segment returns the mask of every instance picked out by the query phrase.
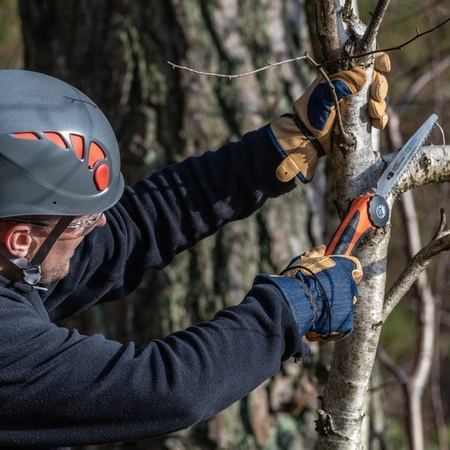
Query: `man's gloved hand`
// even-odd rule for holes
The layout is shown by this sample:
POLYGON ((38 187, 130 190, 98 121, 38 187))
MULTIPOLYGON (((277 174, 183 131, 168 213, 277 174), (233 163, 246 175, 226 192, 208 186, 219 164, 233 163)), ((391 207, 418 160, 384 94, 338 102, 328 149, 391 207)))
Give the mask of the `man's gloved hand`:
POLYGON ((325 256, 326 247, 322 245, 313 249, 292 261, 289 265, 280 275, 294 278, 304 289, 312 306, 314 313, 313 321, 308 331, 305 335, 309 341, 335 341, 349 334, 353 328, 353 306, 357 300, 357 286, 363 275, 361 264, 357 258, 333 255, 325 256))
MULTIPOLYGON (((277 177, 282 181, 286 182, 298 175, 302 182, 309 182, 314 174, 320 157, 331 153, 331 134, 336 116, 335 103, 329 87, 323 77, 318 77, 308 89, 294 104, 294 115, 286 115, 274 120, 269 127, 272 140, 284 159, 277 169, 277 177)), ((390 72, 390 63, 389 56, 384 53, 378 53, 375 58, 373 79, 371 85, 368 112, 374 127, 381 129, 386 126, 388 119, 386 112, 386 98, 388 87, 387 79, 381 72, 390 72)), ((367 79, 366 73, 362 68, 356 67, 328 76, 334 87, 340 106, 347 97, 360 91, 366 83, 367 79)))
POLYGON ((378 129, 384 129, 388 122, 388 116, 386 112, 388 88, 388 83, 387 79, 383 73, 391 71, 391 65, 389 55, 383 52, 382 52, 376 54, 374 64, 374 71, 370 89, 370 95, 368 107, 368 111, 371 121, 372 126, 378 129))

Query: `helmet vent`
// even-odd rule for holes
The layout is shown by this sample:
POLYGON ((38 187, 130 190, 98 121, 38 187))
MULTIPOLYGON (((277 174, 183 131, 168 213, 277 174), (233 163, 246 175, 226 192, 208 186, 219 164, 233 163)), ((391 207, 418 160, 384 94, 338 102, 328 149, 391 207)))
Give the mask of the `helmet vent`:
POLYGON ((82 160, 84 156, 84 141, 83 137, 77 134, 70 134, 70 137, 72 144, 74 150, 79 159, 82 160))
MULTIPOLYGON (((64 149, 67 149, 68 147, 65 141, 60 134, 53 132, 44 132, 43 135, 48 139, 58 146, 64 149)), ((20 133, 16 133, 13 135, 17 138, 29 140, 41 140, 41 136, 36 133, 32 132, 22 132, 20 133)))
POLYGON ((53 132, 43 132, 44 136, 50 140, 55 144, 64 149, 67 149, 67 145, 63 138, 57 133, 53 132))
POLYGON ((99 145, 94 142, 91 142, 89 149, 89 154, 88 165, 89 169, 92 169, 98 161, 102 160, 106 158, 106 156, 102 149, 101 149, 99 145))
POLYGON ((41 138, 36 134, 32 132, 22 132, 20 133, 16 133, 13 135, 17 138, 31 140, 40 140, 41 138))

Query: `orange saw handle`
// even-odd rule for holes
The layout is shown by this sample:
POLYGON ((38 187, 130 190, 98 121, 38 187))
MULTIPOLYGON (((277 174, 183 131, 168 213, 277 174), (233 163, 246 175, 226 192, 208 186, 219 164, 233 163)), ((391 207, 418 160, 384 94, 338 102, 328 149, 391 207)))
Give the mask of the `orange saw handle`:
MULTIPOLYGON (((367 195, 355 198, 352 202, 345 218, 340 225, 327 248, 325 255, 352 255, 360 243, 370 230, 375 230, 387 224, 389 217, 389 208, 387 203, 383 197, 373 194, 367 194, 367 195)), ((327 342, 337 340, 344 336, 344 332, 333 332, 326 338, 314 332, 308 331, 304 336, 310 341, 320 341, 327 342)))
POLYGON ((368 232, 386 225, 389 219, 389 206, 384 198, 375 194, 368 194, 364 196, 355 198, 352 202, 345 218, 340 225, 327 248, 326 255, 344 255, 348 256, 353 254, 360 243, 366 236, 368 232))

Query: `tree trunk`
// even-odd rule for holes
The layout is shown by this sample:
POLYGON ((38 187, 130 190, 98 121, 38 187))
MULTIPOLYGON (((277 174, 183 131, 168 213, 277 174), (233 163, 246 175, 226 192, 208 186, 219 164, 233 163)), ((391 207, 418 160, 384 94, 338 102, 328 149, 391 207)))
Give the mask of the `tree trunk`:
MULTIPOLYGON (((369 439, 361 433, 369 428, 362 423, 369 420, 366 405, 369 401, 369 388, 381 331, 386 317, 384 310, 388 246, 391 235, 390 224, 363 243, 359 248, 356 255, 363 265, 364 277, 359 287, 359 301, 355 309, 353 333, 346 339, 336 343, 318 422, 319 444, 320 449, 347 450, 364 448, 369 439)), ((340 214, 344 215, 351 200, 372 191, 381 173, 379 169, 380 153, 372 144, 367 105, 369 82, 366 88, 349 100, 343 111, 343 127, 348 137, 344 143, 342 137, 336 129, 334 154, 336 163, 336 182, 337 204, 340 214)), ((316 0, 317 17, 327 17, 334 12, 333 20, 318 21, 318 30, 325 62, 339 57, 358 53, 360 48, 365 52, 376 49, 374 40, 369 47, 364 39, 366 28, 354 14, 347 14, 345 9, 336 9, 334 0, 316 0)), ((365 64, 369 81, 372 76, 372 62, 370 58, 365 61, 361 59, 341 62, 341 68, 347 68, 349 64, 365 64)), ((408 180, 403 180, 402 192, 406 191, 410 182, 416 178, 418 186, 424 184, 419 172, 410 167, 411 175, 408 180)), ((381 19, 379 14, 387 8, 388 1, 379 1, 371 21, 381 19)), ((394 195, 389 199, 391 208, 394 201, 394 195)), ((337 62, 330 72, 336 71, 337 62)), ((371 35, 377 37, 373 28, 371 35)), ((439 177, 434 177, 435 183, 439 177)))
MULTIPOLYGON (((122 154, 123 172, 129 183, 166 165, 220 146, 224 142, 235 139, 282 113, 290 111, 292 102, 310 84, 312 73, 304 62, 229 81, 225 78, 200 76, 187 71, 173 70, 167 60, 206 72, 242 73, 301 54, 300 49, 310 48, 303 2, 294 0, 286 2, 265 0, 241 2, 237 0, 208 1, 176 0, 117 0, 109 2, 94 0, 22 0, 20 4, 24 39, 26 68, 54 75, 81 89, 99 105, 110 120, 118 138, 122 154)), ((150 273, 128 301, 97 307, 66 323, 86 333, 103 332, 110 338, 142 344, 211 317, 219 309, 240 301, 251 286, 254 276, 260 272, 277 273, 292 257, 311 247, 308 229, 311 201, 316 215, 321 213, 316 196, 321 183, 319 175, 316 188, 297 189, 283 198, 270 202, 254 217, 227 226, 218 234, 176 258, 169 268, 150 273)), ((311 410, 316 408, 317 391, 303 367, 289 362, 275 379, 258 389, 240 403, 231 407, 207 423, 173 435, 135 444, 135 448, 254 448, 265 445, 275 448, 313 448, 315 440, 311 410), (308 419, 306 427, 302 421, 302 415, 308 419)))

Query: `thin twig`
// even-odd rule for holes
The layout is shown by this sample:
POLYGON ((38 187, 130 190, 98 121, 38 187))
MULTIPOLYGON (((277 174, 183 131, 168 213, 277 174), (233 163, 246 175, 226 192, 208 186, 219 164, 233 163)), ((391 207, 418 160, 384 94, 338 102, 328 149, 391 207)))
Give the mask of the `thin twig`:
POLYGON ((223 74, 219 73, 198 71, 188 67, 175 64, 170 61, 166 62, 173 67, 174 70, 175 68, 192 72, 198 75, 220 77, 230 79, 237 78, 255 74, 256 73, 284 64, 298 61, 304 59, 311 59, 306 53, 305 55, 286 60, 273 63, 267 63, 267 66, 244 73, 238 74, 223 74))
POLYGON ((402 385, 406 385, 408 381, 408 376, 406 372, 395 362, 380 344, 377 349, 377 355, 380 361, 397 379, 402 385))
POLYGON ((341 133, 345 138, 347 135, 344 129, 342 118, 339 108, 339 102, 333 85, 324 69, 307 53, 302 56, 272 64, 268 63, 268 66, 245 73, 232 75, 198 71, 187 67, 178 65, 168 61, 167 62, 174 69, 176 68, 189 71, 199 75, 220 77, 229 79, 230 80, 234 78, 247 76, 279 65, 303 59, 306 59, 321 75, 324 78, 328 85, 332 94, 336 109, 338 121, 338 125, 341 133))
POLYGON ((446 225, 447 223, 446 212, 444 208, 441 208, 440 213, 440 224, 438 229, 432 239, 433 240, 435 240, 439 238, 445 231, 446 225))
MULTIPOLYGON (((306 53, 304 55, 274 63, 267 63, 267 66, 243 73, 237 74, 224 74, 212 72, 199 71, 185 66, 178 65, 170 61, 166 61, 174 69, 179 69, 188 71, 199 75, 226 78, 230 81, 233 79, 255 74, 277 66, 305 59, 312 65, 313 65, 326 81, 332 93, 336 109, 337 121, 340 132, 344 140, 347 141, 348 136, 344 129, 342 117, 339 106, 339 102, 333 85, 324 69, 325 66, 334 62, 338 62, 346 60, 360 58, 382 52, 387 52, 401 49, 418 38, 432 32, 447 23, 450 19, 450 17, 440 24, 422 33, 419 33, 414 37, 399 46, 385 49, 376 50, 360 54, 342 57, 319 64, 317 63, 306 53)), ((378 29, 377 21, 381 22, 382 17, 389 2, 388 0, 380 0, 377 6, 378 11, 376 15, 378 18, 373 23, 372 27, 378 29)))
POLYGON ((440 130, 443 142, 444 147, 446 144, 445 132, 444 131, 442 127, 439 123, 436 123, 436 124, 439 129, 440 130))
MULTIPOLYGON (((229 80, 236 78, 252 75, 265 70, 288 63, 294 62, 305 59, 314 66, 326 81, 331 90, 336 108, 337 116, 337 121, 340 132, 345 140, 347 140, 347 134, 344 128, 342 118, 339 107, 339 104, 335 90, 327 74, 324 69, 325 66, 332 63, 351 59, 355 59, 381 52, 387 52, 401 49, 418 38, 435 30, 447 23, 450 19, 450 18, 433 28, 422 33, 418 33, 415 37, 396 47, 372 51, 360 54, 342 57, 319 64, 314 61, 307 53, 301 56, 273 63, 267 63, 267 66, 243 73, 237 74, 224 74, 212 72, 206 72, 197 70, 184 66, 178 65, 169 61, 166 62, 174 69, 179 69, 188 71, 199 75, 226 78, 229 80)), ((377 15, 381 23, 384 5, 387 7, 387 0, 378 2, 377 7, 381 10, 377 15)), ((375 20, 373 27, 377 26, 375 20)))
MULTIPOLYGON (((382 319, 385 321, 394 308, 404 296, 414 283, 420 274, 430 263, 433 257, 444 251, 450 250, 450 230, 443 231, 426 246, 419 251, 410 262, 407 267, 385 296, 385 300, 383 308, 382 319)), ((442 224, 438 227, 442 229, 442 224)))

